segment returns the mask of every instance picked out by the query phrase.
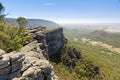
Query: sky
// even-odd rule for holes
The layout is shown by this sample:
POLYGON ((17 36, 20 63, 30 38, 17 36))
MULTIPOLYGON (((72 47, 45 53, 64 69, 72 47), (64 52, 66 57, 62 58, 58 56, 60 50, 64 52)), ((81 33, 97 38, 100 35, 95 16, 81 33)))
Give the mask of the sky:
POLYGON ((120 0, 0 0, 0 2, 4 5, 5 9, 5 14, 7 14, 7 17, 12 18, 16 18, 21 16, 22 17, 29 18, 40 19, 44 19, 54 21, 58 23, 120 23, 120 0))

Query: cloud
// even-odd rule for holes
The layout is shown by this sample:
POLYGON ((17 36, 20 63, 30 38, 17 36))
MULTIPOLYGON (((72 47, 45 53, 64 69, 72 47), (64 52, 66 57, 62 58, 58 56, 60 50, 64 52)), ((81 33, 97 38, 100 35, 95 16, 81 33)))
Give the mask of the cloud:
POLYGON ((55 3, 43 3, 43 6, 51 6, 55 5, 55 3))

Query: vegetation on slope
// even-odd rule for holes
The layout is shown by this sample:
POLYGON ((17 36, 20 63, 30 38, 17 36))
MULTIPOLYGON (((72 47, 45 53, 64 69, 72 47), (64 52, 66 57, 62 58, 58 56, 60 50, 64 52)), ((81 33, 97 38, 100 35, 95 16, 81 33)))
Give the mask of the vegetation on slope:
MULTIPOLYGON (((117 45, 115 44, 120 45, 120 43, 119 42, 117 43, 112 43, 115 41, 119 41, 119 39, 120 37, 117 37, 120 35, 116 35, 120 33, 115 34, 117 33, 108 33, 104 35, 100 35, 99 34, 104 32, 98 32, 97 30, 96 34, 93 30, 94 34, 92 36, 92 33, 91 32, 84 35, 84 32, 85 28, 82 32, 83 32, 81 35, 79 32, 79 28, 78 30, 77 28, 78 31, 74 32, 75 33, 71 32, 74 30, 67 29, 65 32, 65 36, 68 38, 71 43, 73 43, 73 44, 77 50, 80 50, 83 57, 89 61, 89 60, 93 62, 99 66, 100 68, 100 72, 101 72, 103 80, 120 80, 120 67, 119 69, 120 65, 120 54, 116 53, 112 53, 112 52, 104 48, 98 46, 94 46, 84 43, 80 40, 80 38, 87 37, 89 37, 89 39, 93 38, 91 39, 95 40, 95 38, 94 36, 98 36, 99 35, 99 37, 102 37, 105 41, 110 40, 107 42, 115 45, 117 45), (78 39, 75 43, 74 38, 77 38, 78 39), (109 36, 106 36, 107 35, 109 36)), ((96 39, 96 40, 101 41, 103 40, 101 38, 97 38, 96 39)))
POLYGON ((79 28, 81 27, 75 28, 71 29, 73 28, 67 28, 63 29, 66 30, 64 32, 66 36, 69 40, 76 38, 78 39, 85 38, 91 39, 96 41, 100 41, 101 42, 106 43, 115 47, 120 47, 120 33, 114 33, 106 32, 103 30, 98 30, 97 27, 95 29, 89 28, 89 25, 87 29, 87 27, 83 28, 84 27, 79 28))
POLYGON ((81 55, 81 52, 79 52, 75 49, 71 43, 67 43, 56 55, 54 55, 50 58, 51 62, 54 66, 54 70, 56 74, 60 77, 61 80, 102 80, 102 75, 101 75, 99 66, 98 66, 95 64, 90 60, 88 60, 81 55))

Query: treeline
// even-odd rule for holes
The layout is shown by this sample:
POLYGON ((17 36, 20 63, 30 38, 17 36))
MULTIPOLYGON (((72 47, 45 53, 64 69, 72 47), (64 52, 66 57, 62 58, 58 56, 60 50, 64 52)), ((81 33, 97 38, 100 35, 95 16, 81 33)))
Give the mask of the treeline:
POLYGON ((18 26, 10 26, 7 24, 6 23, 6 18, 5 20, 6 15, 4 14, 4 10, 5 10, 4 6, 0 3, 0 49, 2 49, 6 51, 7 52, 14 51, 15 50, 19 50, 26 42, 30 40, 31 36, 29 36, 25 33, 27 32, 26 27, 27 21, 24 17, 20 17, 16 19, 16 20, 18 24, 18 26))

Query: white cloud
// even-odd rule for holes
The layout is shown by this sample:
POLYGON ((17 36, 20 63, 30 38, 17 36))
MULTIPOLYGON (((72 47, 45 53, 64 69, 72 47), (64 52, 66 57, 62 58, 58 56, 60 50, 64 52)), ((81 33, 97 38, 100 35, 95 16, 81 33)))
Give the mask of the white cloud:
POLYGON ((43 6, 50 6, 55 5, 55 3, 43 3, 43 6))

